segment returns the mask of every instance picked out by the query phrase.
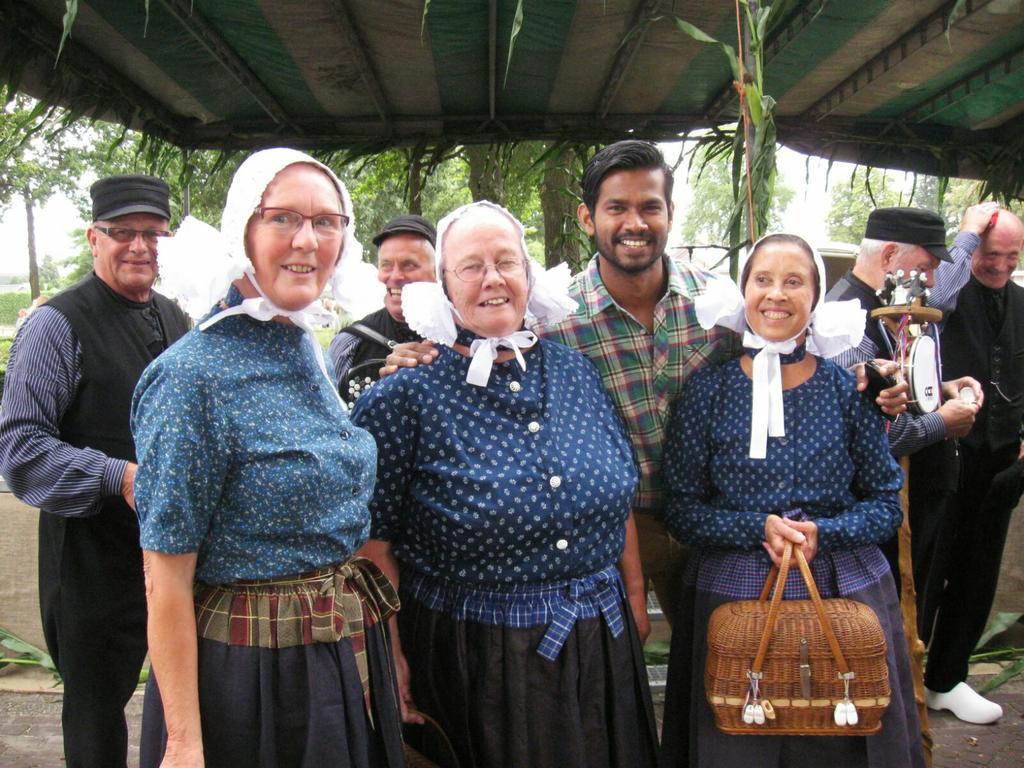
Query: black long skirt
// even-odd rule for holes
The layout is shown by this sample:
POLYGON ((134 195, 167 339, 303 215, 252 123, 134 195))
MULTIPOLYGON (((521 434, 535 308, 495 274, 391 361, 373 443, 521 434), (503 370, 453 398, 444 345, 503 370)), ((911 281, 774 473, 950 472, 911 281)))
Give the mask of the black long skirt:
MULTIPOLYGON (((367 716, 363 688, 350 639, 275 649, 231 645, 203 638, 199 639, 199 689, 205 765, 222 768, 397 768, 404 765, 396 690, 386 622, 368 627, 365 636, 373 715, 372 726, 367 716)), ((147 686, 144 705, 140 759, 141 768, 158 768, 167 739, 157 680, 152 675, 147 686)))
POLYGON ((621 606, 626 629, 615 639, 601 618, 578 620, 556 661, 545 660, 536 650, 548 627, 520 629, 452 619, 448 614, 428 608, 405 592, 398 618, 403 650, 409 664, 415 705, 441 723, 457 753, 461 768, 652 768, 656 761, 656 731, 641 646, 628 604, 621 606))
MULTIPOLYGON (((699 589, 696 584, 696 563, 689 571, 677 620, 673 628, 660 761, 661 768, 797 768, 817 766, 832 768, 924 768, 921 735, 901 611, 892 576, 888 572, 877 582, 841 596, 868 604, 875 612, 886 636, 891 702, 882 719, 882 731, 867 737, 819 737, 728 735, 718 731, 704 688, 704 668, 707 650, 707 624, 712 611, 729 599, 699 589)), ((838 595, 836 587, 818 582, 822 598, 838 595)), ((828 552, 819 552, 819 558, 828 558, 828 552)))

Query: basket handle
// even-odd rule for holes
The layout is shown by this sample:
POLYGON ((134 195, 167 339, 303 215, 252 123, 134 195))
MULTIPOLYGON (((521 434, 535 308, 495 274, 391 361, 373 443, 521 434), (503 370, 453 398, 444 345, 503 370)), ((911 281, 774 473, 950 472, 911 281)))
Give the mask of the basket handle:
POLYGON ((784 546, 781 567, 777 568, 773 564, 759 600, 764 601, 774 582, 774 588, 765 625, 751 671, 755 673, 761 673, 775 625, 792 557, 794 556, 806 586, 835 661, 840 672, 845 674, 849 673, 849 668, 834 632, 804 554, 800 548, 794 548, 793 543, 787 540, 784 546))

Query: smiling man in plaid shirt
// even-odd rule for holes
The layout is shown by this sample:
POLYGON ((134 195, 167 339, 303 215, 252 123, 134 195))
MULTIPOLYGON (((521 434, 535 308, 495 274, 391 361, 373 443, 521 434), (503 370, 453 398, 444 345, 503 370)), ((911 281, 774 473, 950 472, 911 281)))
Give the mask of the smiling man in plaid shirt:
MULTIPOLYGON (((649 142, 626 139, 601 149, 587 165, 582 182, 583 200, 578 209, 580 224, 595 240, 597 251, 583 271, 575 277, 569 294, 578 301, 578 309, 559 324, 534 330, 583 353, 595 364, 622 417, 636 452, 641 478, 634 509, 643 573, 651 581, 667 618, 673 616, 681 589, 685 554, 680 544, 670 538, 660 518, 666 499, 661 473, 663 438, 674 404, 690 374, 704 365, 725 359, 739 349, 734 336, 723 328, 701 329, 695 316, 693 298, 701 292, 709 273, 671 259, 664 253, 672 220, 672 174, 657 146, 649 142)), ((642 637, 648 628, 637 618, 642 637)))

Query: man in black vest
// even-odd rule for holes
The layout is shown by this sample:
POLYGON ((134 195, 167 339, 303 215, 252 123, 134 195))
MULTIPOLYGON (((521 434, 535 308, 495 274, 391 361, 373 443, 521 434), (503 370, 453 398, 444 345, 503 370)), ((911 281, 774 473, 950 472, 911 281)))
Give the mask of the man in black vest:
POLYGON ((30 315, 11 348, 0 414, 0 469, 17 498, 41 509, 39 532, 39 590, 43 629, 47 647, 64 681, 62 720, 66 766, 126 766, 128 737, 123 709, 135 689, 146 652, 146 606, 138 524, 134 510, 133 481, 137 462, 128 420, 133 389, 146 365, 188 330, 186 317, 171 301, 150 290, 157 275, 158 238, 168 235, 169 191, 163 180, 134 174, 101 179, 92 186, 93 220, 86 233, 93 257, 93 272, 30 315))
MULTIPOLYGON (((857 299, 868 312, 883 305, 876 292, 884 286, 885 274, 903 270, 906 278, 913 269, 926 275, 926 282, 931 286, 928 304, 949 313, 955 306, 957 295, 969 276, 971 256, 996 207, 993 202, 969 208, 962 219, 961 230, 948 250, 945 244, 945 224, 941 217, 930 211, 913 208, 880 208, 871 213, 854 269, 842 277, 827 295, 828 300, 857 299)), ((919 634, 926 636, 924 617, 928 598, 936 578, 942 579, 932 564, 948 500, 955 491, 958 472, 956 438, 966 435, 973 425, 978 406, 961 400, 959 390, 967 386, 981 401, 981 385, 969 376, 947 380, 943 385, 944 402, 936 411, 926 414, 903 413, 889 426, 890 449, 897 456, 911 455, 909 491, 913 573, 917 596, 919 634)), ((892 357, 889 335, 879 320, 868 318, 862 343, 835 359, 844 366, 871 359, 892 357)), ((882 546, 899 586, 897 537, 882 546)))
POLYGON ((995 722, 1002 714, 1001 706, 978 695, 967 684, 968 660, 983 632, 994 599, 1009 519, 1021 493, 1022 463, 1021 427, 1024 414, 1024 289, 1010 281, 1024 243, 1024 225, 1018 217, 1002 209, 972 255, 970 279, 960 292, 956 310, 946 321, 942 337, 942 361, 945 372, 952 376, 972 376, 983 382, 984 400, 972 430, 960 440, 961 478, 941 532, 934 565, 944 579, 944 589, 929 600, 927 619, 935 618, 925 674, 927 704, 934 709, 948 709, 960 719, 976 723, 995 722))
POLYGON ((435 227, 420 215, 408 214, 398 216, 387 223, 372 240, 378 251, 378 280, 386 286, 385 306, 340 331, 331 342, 329 349, 341 397, 351 404, 366 385, 377 380, 379 366, 370 362, 386 358, 394 344, 421 341, 420 337, 405 324, 401 304, 402 286, 414 282, 432 282, 436 280, 434 257, 436 234, 435 227))

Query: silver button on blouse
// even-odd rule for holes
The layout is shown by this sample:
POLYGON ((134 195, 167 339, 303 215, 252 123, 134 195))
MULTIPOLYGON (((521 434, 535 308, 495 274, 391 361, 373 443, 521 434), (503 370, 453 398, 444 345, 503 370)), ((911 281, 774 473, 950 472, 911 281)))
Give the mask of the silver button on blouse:
POLYGON ((533 421, 528 424, 527 428, 530 433, 536 433, 540 431, 540 425, 537 421, 533 421))
POLYGON ((509 383, 509 388, 511 392, 516 393, 520 392, 523 386, 517 381, 513 381, 509 383))
POLYGON ((554 475, 549 479, 549 484, 552 489, 558 489, 562 483, 560 476, 554 475))
POLYGON ((569 545, 568 540, 564 539, 557 540, 555 545, 557 549, 563 551, 567 549, 569 545))

